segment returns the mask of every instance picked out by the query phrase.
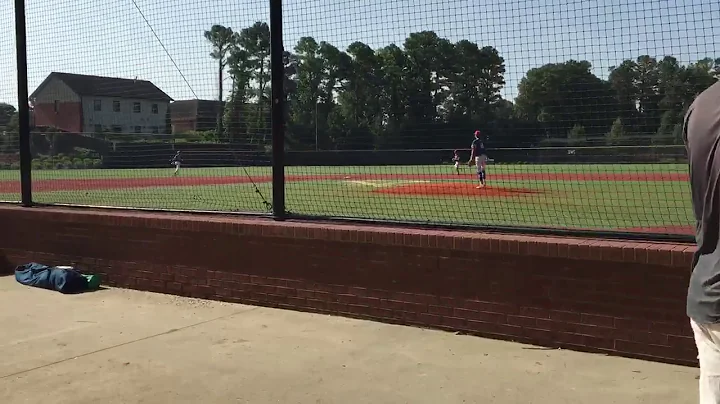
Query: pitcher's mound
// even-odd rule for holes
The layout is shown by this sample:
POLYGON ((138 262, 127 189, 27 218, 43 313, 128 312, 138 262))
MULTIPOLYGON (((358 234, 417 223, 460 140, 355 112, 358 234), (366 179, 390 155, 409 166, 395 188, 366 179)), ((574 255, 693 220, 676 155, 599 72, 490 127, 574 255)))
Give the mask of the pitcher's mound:
POLYGON ((476 188, 477 184, 469 182, 437 182, 433 183, 414 183, 377 189, 373 191, 377 193, 399 195, 445 196, 491 197, 503 197, 518 196, 536 194, 542 194, 544 191, 524 188, 514 188, 489 186, 479 189, 476 188))

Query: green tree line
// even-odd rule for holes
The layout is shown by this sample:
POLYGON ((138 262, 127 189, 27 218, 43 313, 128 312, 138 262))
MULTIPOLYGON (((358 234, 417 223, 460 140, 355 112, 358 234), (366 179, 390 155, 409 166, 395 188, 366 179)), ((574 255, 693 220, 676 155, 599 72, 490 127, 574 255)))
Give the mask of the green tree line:
MULTIPOLYGON (((493 147, 513 147, 569 145, 681 144, 682 115, 695 96, 720 78, 720 59, 707 58, 685 66, 672 56, 658 58, 643 55, 610 68, 607 80, 596 77, 590 62, 570 60, 530 69, 519 83, 514 103, 502 98, 506 69, 504 59, 493 46, 482 46, 467 40, 452 42, 431 31, 411 33, 401 46, 391 44, 376 50, 361 42, 353 42, 344 51, 329 43, 309 37, 300 38, 294 48, 285 52, 286 130, 289 147, 296 150, 451 148, 464 147, 472 130, 480 129, 489 135, 493 147)), ((204 33, 212 48, 211 57, 218 61, 219 98, 226 101, 224 115, 218 117, 216 140, 267 146, 270 138, 270 33, 267 23, 258 22, 239 31, 217 24, 204 33), (226 97, 222 92, 223 72, 228 73, 232 83, 226 97)))
POLYGON ((0 153, 16 151, 18 144, 18 138, 17 134, 18 128, 18 114, 15 107, 6 103, 0 102, 0 153))

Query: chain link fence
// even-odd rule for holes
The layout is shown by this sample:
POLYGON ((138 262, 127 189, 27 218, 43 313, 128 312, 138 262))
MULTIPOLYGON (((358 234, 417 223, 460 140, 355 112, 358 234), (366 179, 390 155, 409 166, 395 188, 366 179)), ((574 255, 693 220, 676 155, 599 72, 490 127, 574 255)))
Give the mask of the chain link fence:
MULTIPOLYGON (((693 231, 683 136, 683 115, 695 96, 720 79, 719 39, 712 24, 720 19, 720 2, 706 0, 678 3, 649 0, 621 0, 601 4, 583 1, 514 1, 486 4, 452 0, 414 2, 279 0, 225 4, 159 0, 51 2, 28 2, 25 13, 27 69, 30 130, 23 134, 18 125, 18 87, 14 36, 4 35, 0 45, 4 60, 0 98, 0 201, 20 201, 20 139, 26 136, 31 159, 33 203, 255 213, 308 218, 338 218, 528 230, 576 231, 653 238, 689 238, 693 231)), ((13 27, 13 6, 0 7, 2 26, 13 27)))

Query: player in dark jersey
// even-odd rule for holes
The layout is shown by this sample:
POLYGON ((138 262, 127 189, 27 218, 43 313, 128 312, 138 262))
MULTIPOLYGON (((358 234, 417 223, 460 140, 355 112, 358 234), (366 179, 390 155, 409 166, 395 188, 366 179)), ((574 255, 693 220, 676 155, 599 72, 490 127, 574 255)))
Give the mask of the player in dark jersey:
POLYGON ((474 134, 474 139, 471 145, 471 156, 468 165, 472 166, 473 162, 476 165, 478 178, 481 184, 475 188, 479 189, 485 187, 486 183, 486 175, 485 170, 487 159, 485 144, 478 129, 474 134))
POLYGON ((173 158, 171 160, 171 165, 175 166, 175 170, 173 176, 178 176, 182 161, 182 157, 180 151, 177 151, 173 158))
POLYGON ((459 175, 460 173, 460 159, 459 155, 458 150, 454 150, 454 154, 452 160, 454 162, 454 166, 457 174, 459 175))

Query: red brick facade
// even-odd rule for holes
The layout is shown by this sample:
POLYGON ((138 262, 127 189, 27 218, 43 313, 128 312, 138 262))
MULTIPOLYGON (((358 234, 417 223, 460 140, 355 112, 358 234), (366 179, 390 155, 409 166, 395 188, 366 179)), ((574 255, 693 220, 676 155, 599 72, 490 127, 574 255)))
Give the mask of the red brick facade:
POLYGON ((683 245, 522 236, 313 223, 282 222, 234 217, 15 207, 0 207, 0 247, 13 264, 34 261, 52 264, 75 264, 102 273, 106 284, 142 290, 370 319, 379 321, 445 329, 522 342, 694 365, 697 357, 684 309, 692 246, 683 245))
POLYGON ((171 124, 172 126, 172 133, 179 134, 187 132, 196 130, 196 120, 188 118, 189 119, 179 119, 173 120, 171 124))
POLYGON ((58 102, 57 106, 53 103, 40 103, 33 106, 34 114, 34 125, 39 126, 57 128, 63 131, 74 133, 83 133, 82 105, 81 102, 58 102))

